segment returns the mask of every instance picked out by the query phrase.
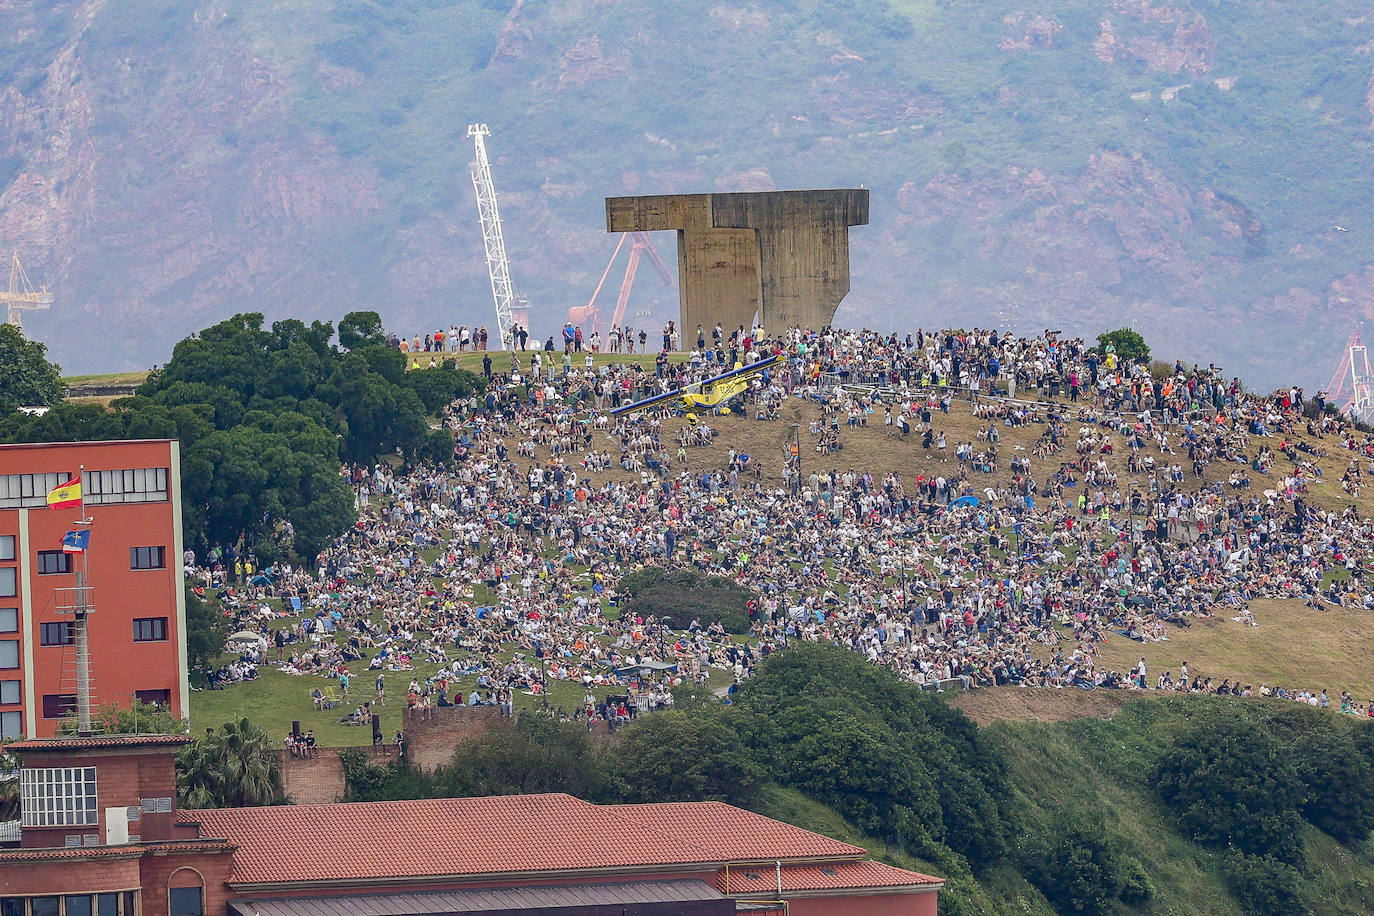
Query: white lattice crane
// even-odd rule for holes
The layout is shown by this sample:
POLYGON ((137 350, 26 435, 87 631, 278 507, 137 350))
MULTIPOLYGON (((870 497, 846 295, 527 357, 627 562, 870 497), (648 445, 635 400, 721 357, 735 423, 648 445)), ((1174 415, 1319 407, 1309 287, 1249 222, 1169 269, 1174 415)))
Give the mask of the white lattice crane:
POLYGON ((12 256, 8 287, 8 291, 0 290, 0 303, 7 307, 7 323, 22 330, 22 310, 46 310, 53 304, 53 295, 45 288, 34 288, 23 268, 16 252, 12 256))
POLYGON ((1368 422, 1374 418, 1374 373, 1371 369, 1366 346, 1362 342, 1359 329, 1351 333, 1339 365, 1325 391, 1327 400, 1335 404, 1354 419, 1368 422))
POLYGON ((512 307, 514 299, 498 206, 488 158, 483 137, 491 135, 486 123, 468 125, 467 136, 474 139, 476 158, 471 175, 475 190, 496 314, 499 340, 502 348, 511 348, 512 307))

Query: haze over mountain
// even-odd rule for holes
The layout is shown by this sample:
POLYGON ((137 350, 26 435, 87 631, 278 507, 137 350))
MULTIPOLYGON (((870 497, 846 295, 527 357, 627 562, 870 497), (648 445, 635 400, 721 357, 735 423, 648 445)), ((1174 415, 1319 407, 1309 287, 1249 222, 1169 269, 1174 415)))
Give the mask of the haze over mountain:
MULTIPOLYGON (((237 310, 320 318, 372 307, 400 332, 493 322, 464 136, 468 122, 485 121, 517 287, 531 298, 536 333, 547 334, 590 295, 615 243, 604 231, 603 196, 614 194, 866 185, 872 190, 872 226, 852 230, 854 288, 836 321, 895 329, 954 324, 1087 332, 1134 324, 1162 356, 1215 361, 1254 384, 1326 383, 1349 330, 1374 311, 1374 13, 1365 0, 1064 0, 1036 5, 1002 0, 557 0, 286 0, 87 0, 76 2, 0 0, 0 250, 18 249, 34 279, 55 288, 57 306, 25 321, 67 371, 117 370, 163 361, 176 340, 237 310)), ((676 294, 643 272, 630 308, 652 327, 676 314, 676 294)), ((655 238, 671 263, 674 238, 655 238)))

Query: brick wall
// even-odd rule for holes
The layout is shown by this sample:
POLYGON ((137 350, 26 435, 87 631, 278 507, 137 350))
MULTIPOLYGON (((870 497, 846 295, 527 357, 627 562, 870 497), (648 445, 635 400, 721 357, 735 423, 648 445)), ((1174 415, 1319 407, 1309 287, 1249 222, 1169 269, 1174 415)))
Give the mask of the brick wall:
MULTIPOLYGON (((430 719, 407 717, 405 730, 411 763, 425 771, 431 771, 449 762, 455 746, 493 728, 508 724, 493 707, 435 708, 430 719)), ((337 801, 344 796, 345 784, 340 752, 351 749, 320 748, 317 757, 306 759, 292 757, 284 751, 278 751, 285 792, 296 804, 319 804, 337 801)), ((392 759, 365 746, 354 748, 380 764, 392 759)), ((385 751, 391 751, 391 735, 386 735, 385 751)))

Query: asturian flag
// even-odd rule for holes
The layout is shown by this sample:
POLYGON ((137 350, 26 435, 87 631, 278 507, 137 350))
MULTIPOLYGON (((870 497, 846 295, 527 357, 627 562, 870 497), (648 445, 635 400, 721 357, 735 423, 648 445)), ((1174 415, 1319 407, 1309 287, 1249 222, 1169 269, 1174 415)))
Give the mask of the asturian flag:
POLYGON ((89 545, 90 531, 85 529, 69 531, 65 534, 62 540, 62 551, 68 553, 77 553, 86 551, 89 545))

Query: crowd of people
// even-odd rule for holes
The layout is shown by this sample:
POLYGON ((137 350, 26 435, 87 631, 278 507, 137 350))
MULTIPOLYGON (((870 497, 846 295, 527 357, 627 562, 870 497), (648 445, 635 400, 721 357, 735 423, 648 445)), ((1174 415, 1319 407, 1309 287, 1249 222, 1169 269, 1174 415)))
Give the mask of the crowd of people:
MULTIPOLYGON (((407 707, 491 704, 507 711, 517 690, 537 697, 562 680, 587 693, 568 717, 617 720, 622 710, 671 702, 671 685, 746 679, 764 657, 796 640, 842 644, 922 687, 1003 685, 1174 690, 1313 699, 1310 689, 1238 683, 1220 672, 1148 683, 1143 667, 1120 672, 1098 661, 1104 640, 1126 639, 1153 646, 1196 619, 1220 615, 1263 626, 1248 606, 1257 598, 1299 598, 1313 615, 1332 606, 1374 609, 1368 578, 1372 526, 1354 502, 1362 475, 1374 472, 1374 439, 1297 388, 1257 395, 1213 368, 1148 365, 1052 332, 1025 338, 983 330, 887 335, 869 331, 726 329, 698 329, 694 349, 674 359, 669 338, 653 367, 571 360, 578 344, 508 354, 509 370, 492 373, 485 393, 453 404, 442 419, 455 436, 454 460, 442 466, 345 467, 363 509, 357 525, 305 568, 279 564, 252 577, 227 552, 187 567, 203 586, 238 583, 227 603, 262 636, 254 659, 342 685, 361 669, 434 672, 412 682, 407 707), (624 573, 645 565, 685 567, 733 579, 754 594, 751 631, 739 640, 700 620, 684 628, 623 612, 616 586, 624 573), (726 367, 782 352, 786 357, 733 405, 737 418, 683 423, 667 407, 611 419, 611 408, 703 381, 726 367), (799 421, 777 436, 781 474, 766 474, 759 456, 715 449, 720 424, 779 421, 784 409, 799 421), (916 473, 850 467, 841 449, 873 425, 929 459, 916 473), (1331 454, 1345 455, 1344 509, 1310 497, 1331 454), (951 445, 946 428, 955 409, 977 421, 977 435, 951 445)), ((1374 717, 1374 707, 1346 695, 1341 708, 1374 717)))

